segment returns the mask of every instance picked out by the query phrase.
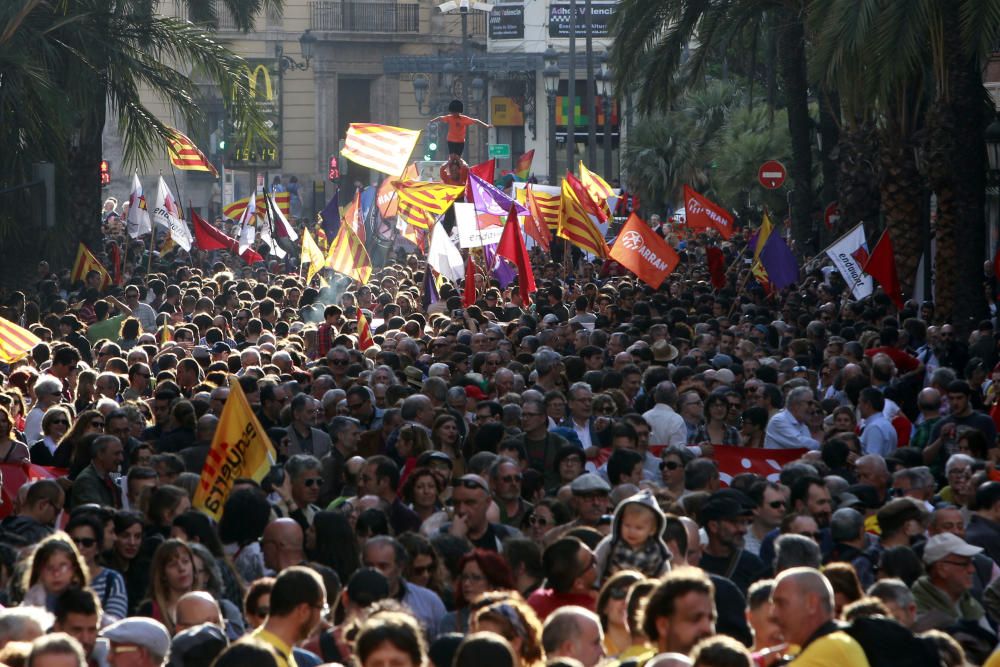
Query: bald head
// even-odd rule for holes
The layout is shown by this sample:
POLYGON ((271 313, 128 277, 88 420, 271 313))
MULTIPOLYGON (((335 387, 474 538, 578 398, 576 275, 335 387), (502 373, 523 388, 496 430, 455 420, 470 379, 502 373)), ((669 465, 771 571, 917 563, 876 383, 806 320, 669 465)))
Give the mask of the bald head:
POLYGON ((693 664, 690 658, 683 654, 670 652, 658 655, 646 663, 646 667, 689 667, 693 664))
POLYGON ((214 624, 221 629, 225 628, 220 608, 216 601, 209 593, 202 591, 193 591, 185 594, 179 598, 176 607, 176 614, 175 635, 189 628, 206 623, 214 624))
POLYGON ((783 572, 776 578, 776 587, 783 582, 787 582, 803 596, 815 596, 825 611, 832 615, 834 608, 834 593, 830 582, 822 573, 815 569, 806 567, 796 567, 783 572))
POLYGON ((304 536, 302 528, 294 519, 286 518, 279 518, 271 523, 265 528, 261 542, 265 565, 274 570, 279 571, 289 566, 300 564, 306 558, 303 550, 304 536))
POLYGON ((802 645, 822 626, 835 618, 834 592, 829 582, 817 569, 806 567, 796 567, 784 571, 777 577, 771 597, 774 620, 789 643, 802 645))
POLYGON ((278 542, 283 546, 302 549, 304 536, 300 525, 294 519, 288 518, 279 518, 267 525, 263 534, 263 539, 266 541, 273 540, 278 542))

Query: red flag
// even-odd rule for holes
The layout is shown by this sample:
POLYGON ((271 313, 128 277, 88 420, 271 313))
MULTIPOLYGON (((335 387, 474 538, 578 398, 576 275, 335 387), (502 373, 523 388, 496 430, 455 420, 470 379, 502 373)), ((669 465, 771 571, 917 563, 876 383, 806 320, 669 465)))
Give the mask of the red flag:
POLYGON ((357 324, 358 346, 362 352, 375 345, 369 324, 363 312, 358 309, 357 316, 357 324))
POLYGON ((679 262, 679 257, 660 235, 654 231, 633 212, 620 232, 610 252, 610 257, 632 272, 644 282, 656 289, 675 268, 679 262))
POLYGON ((500 240, 497 246, 497 254, 511 261, 517 268, 517 278, 520 294, 525 305, 530 303, 530 293, 536 291, 536 287, 531 264, 521 232, 517 217, 516 208, 512 205, 500 240))
MULTIPOLYGON (((474 175, 491 185, 494 183, 495 173, 495 158, 492 158, 485 162, 469 167, 468 171, 469 176, 474 175)), ((473 202, 473 196, 470 179, 466 178, 466 189, 464 197, 466 202, 473 202)))
POLYGON ((714 247, 708 247, 706 250, 706 256, 712 284, 715 289, 720 290, 725 287, 727 283, 725 265, 725 259, 721 249, 714 247))
POLYGON ((475 278, 476 274, 476 268, 470 252, 467 262, 466 269, 465 283, 463 291, 463 305, 467 308, 475 304, 477 298, 475 278))
POLYGON ((579 179, 570 172, 567 172, 565 180, 574 193, 586 212, 597 217, 598 221, 602 223, 608 221, 608 216, 604 208, 594 200, 587 189, 579 179))
POLYGON ((113 266, 113 284, 120 286, 123 282, 123 278, 121 270, 122 261, 120 248, 117 243, 112 243, 110 253, 110 259, 113 266))
POLYGON ((703 196, 688 186, 683 185, 686 221, 687 226, 693 229, 715 228, 726 240, 731 239, 734 229, 734 218, 730 213, 703 196))
POLYGON ((862 270, 870 275, 879 283, 898 309, 902 309, 904 305, 894 254, 891 238, 888 229, 886 229, 868 258, 867 262, 862 266, 862 270))
MULTIPOLYGON (((239 241, 228 236, 218 229, 204 220, 192 209, 191 211, 196 243, 200 249, 207 251, 216 250, 227 250, 234 255, 239 255, 239 241)), ((246 263, 251 265, 257 262, 264 261, 262 256, 249 247, 241 256, 246 263)))

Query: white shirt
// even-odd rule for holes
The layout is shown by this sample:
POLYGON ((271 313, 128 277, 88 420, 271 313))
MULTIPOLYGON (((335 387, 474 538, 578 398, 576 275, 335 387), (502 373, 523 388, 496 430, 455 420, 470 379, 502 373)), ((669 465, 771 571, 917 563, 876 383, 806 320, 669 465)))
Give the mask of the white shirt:
POLYGON ((42 420, 45 412, 35 405, 27 414, 25 420, 24 436, 27 443, 33 443, 42 438, 42 420))
POLYGON ((687 428, 682 417, 666 404, 657 404, 642 415, 651 428, 650 443, 654 445, 679 446, 687 446, 687 428))
POLYGON ((140 302, 132 311, 133 316, 138 320, 144 332, 156 332, 156 324, 155 322, 156 314, 152 307, 147 304, 140 302))
POLYGON ((588 449, 593 445, 590 432, 590 424, 589 420, 585 421, 583 425, 579 425, 576 421, 571 419, 573 428, 579 439, 584 450, 588 449))
POLYGON ((769 420, 766 430, 764 448, 773 449, 785 449, 804 448, 815 450, 819 448, 819 443, 811 435, 808 426, 800 422, 786 409, 782 409, 769 420))

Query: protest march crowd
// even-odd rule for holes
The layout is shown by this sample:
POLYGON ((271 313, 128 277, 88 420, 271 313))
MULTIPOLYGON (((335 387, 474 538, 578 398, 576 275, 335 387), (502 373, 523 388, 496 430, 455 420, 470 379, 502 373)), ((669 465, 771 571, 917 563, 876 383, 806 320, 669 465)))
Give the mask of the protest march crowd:
POLYGON ((808 265, 782 290, 762 279, 750 230, 704 230, 631 216, 617 242, 662 271, 658 281, 639 280, 611 256, 562 247, 562 262, 514 234, 514 277, 499 280, 481 249, 467 274, 442 279, 420 252, 393 255, 361 280, 325 270, 303 274, 295 257, 246 265, 235 245, 144 256, 143 240, 129 239, 115 201, 105 206, 105 249, 83 249, 72 272, 41 262, 33 282, 5 295, 0 308, 0 469, 4 477, 0 553, 0 665, 186 666, 567 667, 986 665, 995 666, 1000 610, 1000 480, 996 439, 1000 392, 999 333, 990 319, 965 332, 936 316, 934 302, 899 302, 882 289, 856 300, 837 266, 808 265))

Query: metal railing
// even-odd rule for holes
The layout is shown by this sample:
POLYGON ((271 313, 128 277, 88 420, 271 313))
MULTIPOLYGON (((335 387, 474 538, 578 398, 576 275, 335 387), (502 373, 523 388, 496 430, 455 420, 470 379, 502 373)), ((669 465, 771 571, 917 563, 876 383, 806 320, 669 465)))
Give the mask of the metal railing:
POLYGON ((313 0, 310 4, 310 29, 315 30, 342 32, 375 33, 419 33, 419 4, 394 0, 313 0))

